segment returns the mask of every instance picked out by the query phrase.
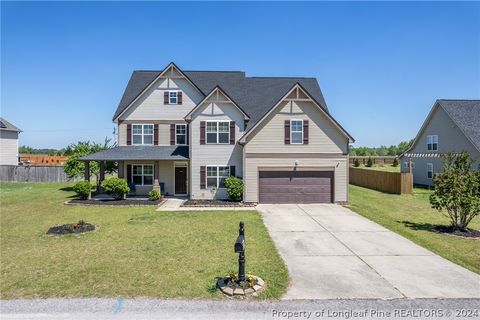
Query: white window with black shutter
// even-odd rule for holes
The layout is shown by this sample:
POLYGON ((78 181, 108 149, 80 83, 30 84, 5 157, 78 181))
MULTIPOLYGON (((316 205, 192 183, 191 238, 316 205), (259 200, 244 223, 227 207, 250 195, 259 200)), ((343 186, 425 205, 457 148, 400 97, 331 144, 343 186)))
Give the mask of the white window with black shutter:
POLYGON ((201 188, 205 187, 208 189, 214 188, 217 189, 221 188, 225 188, 225 180, 229 177, 235 175, 235 166, 227 166, 209 165, 205 167, 205 176, 203 173, 203 168, 201 168, 201 180, 205 178, 205 182, 201 181, 201 188))
POLYGON ((154 143, 154 125, 152 124, 132 124, 131 135, 132 133, 132 144, 135 145, 153 145, 154 143))
POLYGON ((230 121, 206 121, 206 144, 231 144, 230 137, 230 121))
POLYGON ((177 90, 170 90, 164 92, 164 104, 167 105, 181 105, 182 103, 182 92, 177 90))
POLYGON ((295 119, 290 121, 290 144, 303 144, 303 120, 295 120, 295 119))
POLYGON ((131 165, 131 174, 132 176, 130 180, 132 182, 136 185, 145 186, 149 186, 153 184, 153 178, 154 174, 153 165, 148 165, 141 164, 137 165, 131 165))

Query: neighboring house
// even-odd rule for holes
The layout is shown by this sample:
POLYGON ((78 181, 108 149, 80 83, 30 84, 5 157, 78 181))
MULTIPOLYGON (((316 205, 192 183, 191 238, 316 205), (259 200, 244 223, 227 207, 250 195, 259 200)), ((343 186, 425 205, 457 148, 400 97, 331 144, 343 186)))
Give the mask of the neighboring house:
POLYGON ((409 160, 412 164, 413 180, 414 184, 432 186, 434 173, 443 172, 443 161, 442 157, 445 153, 450 152, 458 153, 466 150, 476 161, 474 165, 477 169, 480 162, 480 100, 445 100, 437 100, 418 133, 411 147, 400 157, 401 165, 401 172, 409 172, 409 160))
POLYGON ((355 140, 330 115, 316 79, 312 78, 248 77, 241 71, 182 71, 172 62, 162 71, 134 71, 113 118, 118 125, 118 146, 80 159, 86 161, 118 161, 119 167, 118 175, 135 184, 136 192, 142 194, 149 192, 157 180, 166 195, 184 195, 194 199, 227 198, 224 180, 230 176, 244 177, 244 200, 248 202, 279 203, 342 202, 348 201, 348 145, 355 140))
POLYGON ((19 134, 21 130, 3 118, 0 117, 0 165, 18 165, 18 146, 19 148, 18 140, 19 134))

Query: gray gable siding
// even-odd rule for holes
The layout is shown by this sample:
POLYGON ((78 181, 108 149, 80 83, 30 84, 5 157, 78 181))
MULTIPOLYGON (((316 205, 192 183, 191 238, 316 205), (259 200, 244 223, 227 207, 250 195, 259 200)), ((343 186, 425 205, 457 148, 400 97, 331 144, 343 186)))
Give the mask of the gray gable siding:
MULTIPOLYGON (((480 165, 480 153, 442 106, 438 104, 436 104, 432 113, 422 132, 418 136, 413 147, 407 153, 419 154, 423 153, 438 154, 449 152, 459 152, 466 151, 477 160, 475 166, 480 165), (438 151, 427 151, 427 135, 438 135, 438 151)), ((415 166, 413 170, 414 180, 414 184, 427 185, 433 186, 433 180, 427 177, 427 164, 431 163, 433 166, 434 173, 443 172, 443 162, 442 158, 436 157, 416 157, 411 159, 415 166)), ((401 159, 401 172, 408 172, 408 168, 404 168, 404 163, 409 161, 408 157, 403 156, 401 159)))

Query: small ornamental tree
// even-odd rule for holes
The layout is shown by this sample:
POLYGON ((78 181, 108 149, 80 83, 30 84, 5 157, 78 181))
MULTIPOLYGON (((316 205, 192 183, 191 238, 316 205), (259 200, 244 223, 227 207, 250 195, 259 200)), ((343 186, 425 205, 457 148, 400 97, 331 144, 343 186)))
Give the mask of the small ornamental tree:
POLYGON ((360 165, 360 160, 359 162, 358 158, 355 158, 353 165, 354 163, 354 167, 359 167, 360 165))
MULTIPOLYGON (((75 144, 70 145, 65 149, 65 153, 69 158, 65 163, 64 170, 68 178, 83 177, 85 168, 85 162, 77 160, 77 158, 101 151, 105 150, 110 148, 110 139, 106 138, 104 144, 99 144, 88 141, 80 141, 75 144)), ((90 161, 90 174, 95 176, 98 185, 99 175, 99 164, 95 161, 90 161)), ((105 167, 105 173, 112 173, 116 171, 116 166, 115 162, 107 161, 105 167)))
POLYGON ((227 188, 227 195, 229 200, 237 202, 241 201, 243 197, 243 181, 241 178, 235 177, 230 177, 225 180, 225 185, 227 188))
POLYGON ((433 179, 435 184, 435 190, 430 196, 430 202, 433 208, 437 209, 450 219, 451 227, 455 230, 465 231, 468 225, 474 217, 480 214, 480 170, 473 170, 472 165, 474 161, 466 151, 458 155, 449 153, 444 157, 444 172, 435 174, 433 179))
POLYGON ((372 167, 373 166, 373 162, 371 158, 369 157, 366 164, 366 167, 372 167))
POLYGON ((111 195, 116 199, 122 199, 125 194, 129 192, 128 182, 124 179, 116 177, 109 177, 101 183, 101 186, 104 192, 111 195))
POLYGON ((392 166, 395 167, 396 167, 400 164, 399 163, 397 158, 394 158, 392 166))

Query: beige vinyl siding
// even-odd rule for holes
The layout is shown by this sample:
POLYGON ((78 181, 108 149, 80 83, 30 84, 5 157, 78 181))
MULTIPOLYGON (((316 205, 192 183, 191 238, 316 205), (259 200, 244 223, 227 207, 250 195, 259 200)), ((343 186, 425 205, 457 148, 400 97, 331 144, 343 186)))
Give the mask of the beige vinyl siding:
MULTIPOLYGON (((119 117, 119 120, 146 120, 150 119, 155 120, 172 120, 183 119, 201 100, 203 96, 196 88, 185 79, 171 78, 159 78, 153 86, 146 91, 142 96, 119 117), (169 90, 178 90, 182 91, 182 105, 164 105, 164 92, 169 90)), ((177 74, 173 76, 180 76, 177 74)))
POLYGON ((18 132, 0 130, 0 165, 18 165, 18 132))
MULTIPOLYGON (((413 148, 407 153, 435 153, 458 152, 466 151, 477 160, 473 167, 477 168, 480 163, 480 153, 457 126, 442 107, 437 104, 434 109, 429 120, 424 129, 418 137, 413 148), (431 151, 427 150, 427 135, 438 135, 438 151, 431 151)), ((412 162, 416 163, 413 172, 414 184, 429 185, 434 185, 433 180, 427 177, 427 163, 433 163, 434 173, 443 172, 443 162, 442 158, 428 157, 420 158, 412 158, 412 162)), ((401 172, 408 172, 408 168, 404 168, 404 163, 410 160, 405 157, 401 157, 401 172)))
POLYGON ((312 102, 298 101, 285 101, 278 106, 276 111, 272 112, 250 135, 247 139, 247 143, 245 147, 245 152, 249 153, 253 153, 257 152, 266 153, 291 152, 296 153, 327 153, 346 154, 348 146, 347 138, 325 115, 324 116, 312 102), (284 145, 284 121, 293 119, 309 120, 309 145, 284 145))
POLYGON ((233 104, 219 103, 206 103, 195 111, 192 117, 193 119, 190 125, 190 134, 191 156, 190 163, 191 181, 190 190, 191 198, 196 199, 207 199, 218 198, 222 199, 226 198, 226 189, 220 189, 215 193, 208 189, 200 189, 200 166, 216 165, 220 166, 233 165, 236 167, 236 176, 243 176, 242 163, 242 147, 238 144, 221 144, 217 145, 211 144, 200 145, 200 121, 221 120, 235 121, 236 125, 235 132, 235 137, 237 141, 243 135, 244 129, 244 123, 243 116, 237 108, 233 104))
POLYGON ((138 120, 134 121, 130 120, 126 121, 122 121, 118 126, 118 146, 127 146, 127 124, 132 123, 138 124, 142 123, 149 124, 158 124, 159 126, 158 134, 159 134, 158 140, 159 142, 159 146, 170 146, 170 124, 187 124, 182 118, 181 120, 169 121, 147 120, 138 120))
POLYGON ((341 156, 330 158, 302 158, 299 154, 299 158, 252 158, 248 157, 244 159, 245 165, 244 177, 245 189, 244 197, 246 202, 258 202, 258 182, 259 178, 258 171, 263 170, 273 171, 278 170, 293 170, 296 159, 299 164, 296 170, 321 170, 334 171, 334 202, 344 202, 348 201, 347 191, 348 183, 348 160, 347 156, 341 156))

